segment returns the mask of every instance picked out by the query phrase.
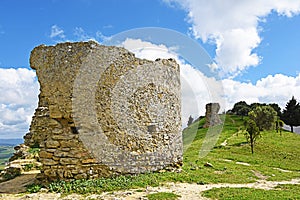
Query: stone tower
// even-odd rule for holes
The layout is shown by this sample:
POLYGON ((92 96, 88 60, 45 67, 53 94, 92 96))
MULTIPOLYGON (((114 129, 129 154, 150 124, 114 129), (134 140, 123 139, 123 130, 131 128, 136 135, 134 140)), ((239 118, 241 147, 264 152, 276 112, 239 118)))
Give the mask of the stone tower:
POLYGON ((205 117, 206 115, 206 121, 203 127, 206 128, 213 126, 218 125, 222 123, 222 121, 219 116, 218 113, 220 109, 220 107, 219 103, 209 103, 207 104, 206 105, 206 112, 205 117))
POLYGON ((30 127, 30 132, 24 136, 26 145, 40 147, 40 160, 43 165, 42 174, 48 180, 59 180, 101 177, 119 174, 133 174, 159 170, 167 167, 171 168, 180 166, 182 162, 182 151, 180 85, 179 65, 172 59, 159 59, 154 62, 137 58, 124 48, 109 46, 102 46, 95 42, 79 42, 75 43, 63 43, 52 46, 38 46, 31 52, 30 65, 36 72, 40 86, 39 102, 30 127))

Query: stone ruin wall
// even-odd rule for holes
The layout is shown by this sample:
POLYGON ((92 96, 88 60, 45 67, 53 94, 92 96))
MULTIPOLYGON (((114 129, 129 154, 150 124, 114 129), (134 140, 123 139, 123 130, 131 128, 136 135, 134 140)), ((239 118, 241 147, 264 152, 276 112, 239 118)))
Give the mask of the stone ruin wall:
POLYGON ((206 104, 206 111, 205 115, 206 121, 204 125, 203 126, 204 128, 208 128, 214 126, 222 124, 222 120, 221 120, 219 115, 218 113, 220 109, 220 104, 218 103, 210 103, 206 104))
POLYGON ((95 42, 78 42, 76 43, 62 43, 55 46, 38 46, 31 52, 30 65, 36 72, 40 86, 39 103, 32 120, 29 133, 24 136, 26 146, 40 146, 39 158, 43 165, 41 177, 50 181, 59 179, 61 180, 102 177, 120 174, 133 174, 159 170, 165 168, 176 168, 182 164, 181 106, 180 97, 180 82, 179 65, 172 59, 164 60, 158 59, 154 62, 143 59, 139 59, 123 48, 108 46, 102 46, 95 42))

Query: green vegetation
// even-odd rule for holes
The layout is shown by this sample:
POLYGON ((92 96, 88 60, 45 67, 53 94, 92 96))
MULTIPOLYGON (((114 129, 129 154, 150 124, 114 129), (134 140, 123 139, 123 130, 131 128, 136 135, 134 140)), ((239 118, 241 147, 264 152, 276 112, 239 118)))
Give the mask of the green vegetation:
POLYGON ((175 200, 179 198, 180 196, 173 193, 165 192, 157 192, 159 193, 155 193, 147 195, 147 198, 150 200, 175 200))
POLYGON ((236 105, 235 103, 233 109, 229 112, 231 112, 238 115, 243 117, 244 116, 248 116, 248 114, 250 110, 250 106, 244 101, 239 101, 241 102, 237 102, 236 105))
POLYGON ((253 155, 254 151, 254 145, 257 139, 261 137, 261 131, 266 130, 272 130, 278 118, 277 113, 271 106, 255 106, 248 114, 249 118, 245 122, 245 135, 247 140, 251 147, 251 152, 253 155))
MULTIPOLYGON (((182 173, 168 172, 143 174, 135 176, 123 176, 111 178, 103 178, 92 180, 76 180, 69 182, 60 181, 54 182, 47 186, 50 192, 73 193, 87 194, 88 193, 101 193, 104 191, 120 190, 134 188, 144 188, 148 186, 158 186, 165 182, 182 182, 202 184, 215 183, 245 183, 254 182, 260 178, 256 176, 258 172, 266 177, 266 180, 278 181, 287 180, 300 177, 299 168, 300 170, 300 135, 284 131, 282 132, 282 136, 274 130, 261 132, 261 138, 257 141, 255 154, 250 153, 250 146, 247 142, 243 133, 244 127, 244 121, 241 116, 231 115, 227 115, 222 132, 216 145, 206 157, 200 159, 199 153, 208 129, 202 128, 205 122, 204 118, 197 120, 183 131, 183 137, 185 150, 184 152, 182 173), (204 164, 210 162, 214 167, 205 167, 204 164), (238 164, 246 162, 249 166, 238 164), (284 172, 280 169, 289 170, 289 172, 284 172), (227 145, 220 145, 226 141, 227 145)), ((219 130, 223 126, 217 126, 212 129, 219 130)))
POLYGON ((248 119, 246 123, 246 128, 245 135, 247 140, 251 147, 251 149, 252 155, 254 152, 254 145, 256 141, 261 135, 260 136, 260 131, 256 124, 254 120, 250 119, 248 119))
MULTIPOLYGON (((194 140, 184 154, 184 164, 183 168, 185 173, 188 174, 183 180, 189 182, 220 183, 224 182, 233 183, 242 183, 255 181, 257 178, 253 173, 253 171, 258 171, 263 174, 269 176, 268 180, 287 180, 292 178, 299 177, 300 150, 298 147, 300 144, 300 135, 284 131, 281 136, 274 131, 262 131, 260 140, 256 144, 256 154, 253 155, 249 153, 251 147, 247 143, 243 133, 241 130, 244 129, 244 122, 240 117, 233 115, 227 115, 222 133, 214 149, 203 159, 199 159, 198 154, 207 130, 208 129, 199 129, 194 140), (207 168, 202 165, 207 162, 212 163, 215 168, 207 168), (288 174, 273 168, 278 168, 293 171, 288 174), (236 162, 250 163, 250 166, 237 165, 236 162), (227 145, 225 146, 220 145, 226 140, 227 145)), ((189 136, 193 133, 189 131, 194 131, 195 127, 200 127, 204 120, 199 123, 194 123, 189 128, 184 131, 184 142, 192 140, 189 136)), ((182 177, 184 175, 182 174, 176 176, 182 177)))
POLYGON ((41 185, 37 184, 31 184, 27 186, 27 191, 30 193, 34 193, 39 192, 42 187, 41 185))
POLYGON ((256 199, 263 200, 277 199, 284 200, 293 200, 300 199, 300 185, 279 185, 273 190, 254 189, 248 188, 221 188, 217 189, 217 188, 211 190, 205 191, 202 195, 209 198, 221 200, 229 200, 227 199, 234 200, 246 200, 250 199, 252 200, 256 199))
POLYGON ((51 183, 48 187, 50 192, 73 193, 85 194, 88 193, 101 193, 105 191, 111 191, 124 189, 137 188, 143 187, 144 188, 149 185, 154 186, 158 186, 161 180, 159 179, 160 173, 150 173, 148 174, 144 174, 136 176, 120 176, 112 178, 102 178, 91 180, 74 180, 69 182, 63 181, 59 181, 51 183))
POLYGON ((32 148, 30 148, 28 152, 31 154, 38 154, 40 150, 40 148, 36 147, 32 148))
POLYGON ((267 130, 271 130, 274 128, 275 122, 277 119, 277 112, 270 106, 257 106, 251 110, 248 114, 250 119, 254 121, 259 129, 259 131, 267 130))
POLYGON ((27 163, 24 167, 24 171, 30 171, 33 167, 34 169, 34 164, 32 163, 28 164, 27 163))
POLYGON ((291 132, 293 132, 293 127, 296 126, 300 126, 300 105, 293 96, 292 98, 286 105, 285 109, 283 111, 282 115, 282 119, 285 123, 291 127, 291 132))

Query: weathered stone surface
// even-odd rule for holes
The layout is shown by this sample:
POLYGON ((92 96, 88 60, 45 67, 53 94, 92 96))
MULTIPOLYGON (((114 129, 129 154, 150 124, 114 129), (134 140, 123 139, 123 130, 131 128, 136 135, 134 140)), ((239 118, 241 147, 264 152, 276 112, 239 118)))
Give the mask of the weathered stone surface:
POLYGON ((78 141, 76 140, 62 140, 60 143, 60 144, 62 148, 77 147, 78 143, 78 141))
POLYGON ((15 152, 13 156, 9 159, 10 162, 18 159, 28 159, 32 157, 33 156, 35 155, 29 155, 31 154, 27 151, 29 151, 29 147, 23 144, 21 144, 14 147, 15 152))
POLYGON ((78 162, 78 160, 73 158, 61 158, 60 160, 60 164, 65 165, 76 165, 78 162))
POLYGON ((203 127, 206 128, 217 125, 221 124, 222 122, 218 114, 219 110, 220 110, 220 106, 219 103, 208 103, 210 104, 206 104, 206 121, 203 127))
POLYGON ((58 150, 54 152, 54 156, 57 157, 69 157, 69 152, 63 151, 58 151, 58 150))
POLYGON ((94 159, 89 158, 91 159, 82 160, 82 164, 92 164, 98 162, 94 159))
POLYGON ((102 46, 94 42, 79 42, 75 43, 62 43, 55 46, 38 46, 31 52, 30 65, 36 71, 40 85, 39 103, 30 127, 30 132, 25 137, 25 144, 32 146, 37 145, 41 148, 40 155, 44 168, 41 173, 49 180, 79 178, 92 178, 116 174, 141 173, 149 171, 156 171, 169 167, 178 167, 182 162, 181 112, 180 107, 180 82, 179 65, 172 59, 159 59, 154 62, 138 58, 123 48, 102 46))
POLYGON ((52 159, 41 159, 42 164, 45 165, 57 165, 58 163, 58 162, 52 159))
POLYGON ((60 143, 58 141, 50 140, 46 142, 46 147, 48 148, 52 148, 50 149, 55 148, 59 147, 60 143))
POLYGON ((46 151, 40 151, 39 153, 39 157, 42 158, 52 158, 53 157, 53 153, 50 153, 46 151))
POLYGON ((56 178, 57 176, 57 171, 59 170, 54 171, 56 170, 49 169, 44 171, 44 175, 45 175, 49 178, 56 178))

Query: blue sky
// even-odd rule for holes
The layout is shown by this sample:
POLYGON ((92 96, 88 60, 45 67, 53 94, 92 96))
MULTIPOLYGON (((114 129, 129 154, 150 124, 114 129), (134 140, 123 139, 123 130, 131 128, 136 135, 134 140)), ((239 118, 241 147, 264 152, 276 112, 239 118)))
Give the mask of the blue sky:
MULTIPOLYGON (((233 0, 222 1, 214 0, 209 1, 201 0, 0 0, 0 91, 2 95, 0 99, 0 138, 18 137, 27 132, 31 117, 37 104, 38 86, 34 71, 30 69, 29 62, 30 51, 36 46, 42 44, 53 45, 58 42, 71 41, 77 41, 93 39, 102 43, 105 39, 121 32, 136 28, 151 27, 165 28, 179 32, 194 40, 203 47, 215 63, 214 69, 221 77, 225 95, 226 108, 230 108, 237 101, 244 100, 249 103, 256 102, 276 102, 283 108, 285 104, 293 95, 299 100, 300 94, 300 0, 256 0, 252 1, 244 0, 237 2, 233 0)), ((182 66, 183 74, 192 82, 197 82, 196 78, 192 76, 193 72, 190 66, 182 66)), ((186 110, 183 120, 191 113, 195 117, 204 111, 194 112, 192 108, 186 110)), ((135 40, 135 44, 151 45, 135 40)), ((194 96, 203 96, 202 90, 194 96)), ((140 57, 148 55, 153 52, 148 52, 140 57)))
POLYGON ((104 35, 108 36, 116 34, 120 32, 135 28, 152 26, 169 28, 185 33, 189 25, 184 21, 185 15, 184 11, 177 9, 172 9, 162 2, 155 0, 129 0, 131 1, 117 0, 91 1, 89 0, 42 0, 3 0, 0 4, 0 29, 1 33, 0 38, 1 45, 0 50, 0 67, 17 67, 28 66, 28 60, 30 51, 37 45, 42 44, 54 44, 58 38, 50 38, 52 25, 56 25, 64 30, 64 34, 68 40, 79 40, 80 38, 74 35, 77 28, 82 28, 87 34, 95 37, 97 32, 101 32, 104 35))
MULTIPOLYGON (((166 3, 160 0, 131 0, 127 1, 117 0, 105 0, 101 1, 85 0, 45 0, 41 1, 37 0, 2 0, 0 4, 0 68, 6 68, 29 67, 29 55, 31 50, 36 46, 40 44, 55 44, 59 38, 51 38, 51 27, 55 25, 64 31, 65 39, 75 41, 80 40, 80 36, 76 36, 76 30, 81 29, 88 35, 100 40, 100 38, 96 38, 97 32, 106 36, 110 36, 130 29, 144 27, 162 27, 178 31, 187 35, 191 26, 187 19, 187 11, 175 6, 170 6, 166 3)), ((289 18, 285 16, 280 16, 275 12, 264 17, 264 22, 259 22, 259 26, 260 30, 259 34, 262 39, 261 44, 256 48, 252 50, 258 53, 262 58, 261 63, 255 67, 250 67, 235 79, 242 81, 250 81, 254 82, 267 75, 279 73, 294 76, 299 72, 300 66, 299 62, 300 52, 300 16, 298 15, 289 18)), ((215 45, 211 43, 204 43, 198 38, 198 42, 204 47, 211 57, 215 57, 215 45)))

